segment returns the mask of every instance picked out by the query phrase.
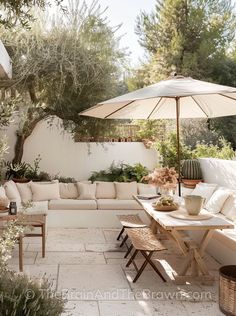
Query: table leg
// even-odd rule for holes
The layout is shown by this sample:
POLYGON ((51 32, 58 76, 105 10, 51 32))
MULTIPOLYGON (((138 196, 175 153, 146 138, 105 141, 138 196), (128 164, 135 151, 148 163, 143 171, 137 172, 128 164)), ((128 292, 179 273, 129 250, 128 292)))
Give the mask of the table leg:
POLYGON ((42 232, 42 257, 45 258, 46 246, 46 230, 45 223, 43 223, 41 228, 42 232))
POLYGON ((22 272, 23 272, 23 238, 20 234, 19 239, 19 271, 22 272))

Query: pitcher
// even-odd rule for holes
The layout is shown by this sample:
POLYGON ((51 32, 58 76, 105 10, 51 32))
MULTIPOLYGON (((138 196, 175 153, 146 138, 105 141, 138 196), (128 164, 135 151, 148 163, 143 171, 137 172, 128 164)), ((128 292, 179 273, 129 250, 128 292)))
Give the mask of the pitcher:
POLYGON ((185 203, 185 207, 189 215, 198 215, 200 212, 205 202, 205 198, 201 197, 203 196, 192 195, 188 195, 184 197, 185 203))

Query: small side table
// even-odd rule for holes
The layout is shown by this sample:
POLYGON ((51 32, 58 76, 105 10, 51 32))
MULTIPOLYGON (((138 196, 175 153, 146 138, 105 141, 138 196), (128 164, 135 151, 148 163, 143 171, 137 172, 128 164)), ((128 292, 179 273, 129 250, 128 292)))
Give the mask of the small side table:
POLYGON ((23 238, 26 237, 42 237, 42 255, 43 259, 45 257, 46 249, 46 214, 19 214, 17 215, 1 215, 0 217, 0 221, 5 221, 18 220, 18 224, 24 226, 31 226, 35 228, 40 228, 42 232, 38 233, 24 233, 24 235, 23 236, 19 236, 19 270, 23 272, 23 238))

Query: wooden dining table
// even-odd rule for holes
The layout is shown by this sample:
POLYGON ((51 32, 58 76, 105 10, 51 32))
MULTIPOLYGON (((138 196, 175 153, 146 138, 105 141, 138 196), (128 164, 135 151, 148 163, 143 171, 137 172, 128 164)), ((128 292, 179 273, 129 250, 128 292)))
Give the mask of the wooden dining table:
MULTIPOLYGON (((174 275, 175 281, 178 284, 186 284, 186 282, 190 282, 194 279, 198 280, 202 283, 207 284, 211 284, 214 282, 214 278, 210 273, 204 258, 206 248, 214 234, 215 230, 231 229, 235 227, 228 221, 216 215, 212 215, 210 219, 198 220, 197 217, 193 220, 185 219, 180 219, 172 217, 169 212, 157 211, 151 204, 157 201, 157 199, 143 200, 136 196, 133 198, 142 206, 151 221, 150 227, 152 228, 153 232, 168 236, 168 239, 175 241, 175 243, 179 248, 184 256, 181 270, 178 275, 174 275), (194 231, 203 232, 201 240, 197 242, 192 238, 190 232, 194 231)), ((182 206, 181 211, 186 211, 182 206)))

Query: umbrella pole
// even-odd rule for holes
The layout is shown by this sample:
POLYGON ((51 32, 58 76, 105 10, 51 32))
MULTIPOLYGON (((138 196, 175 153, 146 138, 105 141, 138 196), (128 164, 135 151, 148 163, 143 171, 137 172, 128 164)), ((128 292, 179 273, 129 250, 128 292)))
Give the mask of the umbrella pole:
POLYGON ((176 118, 177 136, 177 151, 178 169, 178 180, 179 196, 181 196, 181 172, 180 159, 181 161, 180 152, 180 98, 178 97, 176 97, 176 118))

